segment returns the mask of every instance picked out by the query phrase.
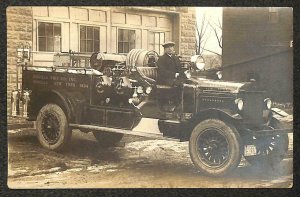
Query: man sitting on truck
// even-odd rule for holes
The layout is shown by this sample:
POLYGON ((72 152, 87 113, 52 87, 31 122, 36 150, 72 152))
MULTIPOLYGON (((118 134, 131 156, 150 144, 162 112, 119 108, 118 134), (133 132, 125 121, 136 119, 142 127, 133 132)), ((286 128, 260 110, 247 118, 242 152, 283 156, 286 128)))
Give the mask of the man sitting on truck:
POLYGON ((164 47, 164 54, 159 58, 157 62, 158 72, 157 80, 159 99, 161 106, 164 111, 174 111, 176 107, 180 102, 180 97, 179 99, 180 91, 180 82, 184 75, 182 71, 180 62, 179 58, 175 54, 174 47, 176 43, 169 41, 161 45, 164 47))

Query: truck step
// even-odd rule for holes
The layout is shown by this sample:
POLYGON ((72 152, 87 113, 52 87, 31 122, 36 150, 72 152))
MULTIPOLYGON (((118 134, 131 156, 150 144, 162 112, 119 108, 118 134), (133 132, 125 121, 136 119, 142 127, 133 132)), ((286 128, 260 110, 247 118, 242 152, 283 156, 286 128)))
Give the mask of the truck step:
POLYGON ((156 139, 160 139, 173 141, 177 141, 179 142, 181 140, 177 139, 168 137, 164 137, 162 133, 156 133, 148 132, 136 131, 126 129, 122 129, 105 127, 90 125, 73 124, 69 124, 70 127, 72 128, 83 129, 87 129, 93 131, 111 132, 116 133, 120 133, 130 135, 140 136, 145 137, 156 139))

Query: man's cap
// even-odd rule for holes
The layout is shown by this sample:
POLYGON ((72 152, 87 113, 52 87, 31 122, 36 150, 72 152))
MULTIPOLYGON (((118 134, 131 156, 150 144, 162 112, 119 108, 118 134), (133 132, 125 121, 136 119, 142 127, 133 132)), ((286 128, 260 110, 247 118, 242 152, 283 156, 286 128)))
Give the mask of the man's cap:
POLYGON ((175 43, 171 41, 168 41, 162 44, 163 47, 174 46, 175 44, 175 43))

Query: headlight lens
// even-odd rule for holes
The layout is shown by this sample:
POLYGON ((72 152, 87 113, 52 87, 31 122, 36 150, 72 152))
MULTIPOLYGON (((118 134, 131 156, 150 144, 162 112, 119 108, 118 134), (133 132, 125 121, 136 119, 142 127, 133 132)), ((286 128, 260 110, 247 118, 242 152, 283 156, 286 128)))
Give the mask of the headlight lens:
POLYGON ((202 57, 199 55, 195 55, 191 57, 190 61, 196 65, 197 69, 202 70, 204 69, 205 65, 203 57, 202 57))
POLYGON ((196 63, 196 67, 200 70, 203 70, 205 66, 205 63, 196 63))
POLYGON ((146 93, 149 94, 150 94, 152 90, 152 86, 151 88, 150 86, 146 88, 146 93))
POLYGON ((191 78, 191 72, 188 70, 187 70, 184 72, 188 80, 189 79, 191 78))
POLYGON ((217 73, 216 71, 216 74, 218 78, 218 79, 222 79, 222 71, 218 71, 217 73))
POLYGON ((266 105, 267 109, 271 109, 272 105, 272 102, 270 98, 266 98, 264 101, 266 105))
POLYGON ((243 107, 244 104, 242 99, 239 98, 235 100, 235 102, 237 105, 237 106, 240 111, 244 108, 243 107))
POLYGON ((142 94, 143 92, 143 87, 142 86, 138 86, 137 91, 137 93, 142 94))

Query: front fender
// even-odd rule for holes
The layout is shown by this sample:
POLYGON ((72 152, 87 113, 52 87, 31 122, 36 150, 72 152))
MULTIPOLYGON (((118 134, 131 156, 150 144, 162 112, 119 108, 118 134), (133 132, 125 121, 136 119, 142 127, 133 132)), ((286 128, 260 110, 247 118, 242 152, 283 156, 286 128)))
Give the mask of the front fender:
POLYGON ((271 111, 276 114, 281 116, 282 117, 286 117, 290 114, 288 114, 284 111, 278 108, 271 108, 271 111))
POLYGON ((163 115, 156 101, 151 99, 147 99, 147 100, 141 102, 138 106, 139 111, 145 119, 146 118, 155 118, 159 119, 163 117, 163 115))
POLYGON ((218 119, 231 124, 236 125, 242 120, 242 117, 238 114, 233 111, 226 109, 221 109, 211 108, 207 108, 209 109, 204 109, 200 111, 196 114, 189 120, 185 121, 182 126, 183 126, 182 132, 181 135, 181 140, 184 141, 188 140, 190 137, 191 132, 192 132, 196 125, 200 123, 202 121, 208 119, 218 119))
POLYGON ((235 121, 242 120, 242 116, 239 114, 234 112, 234 111, 228 109, 224 109, 208 108, 210 109, 206 109, 202 110, 195 115, 194 119, 198 119, 196 120, 203 119, 214 118, 224 120, 231 120, 235 121))
POLYGON ((82 118, 84 103, 85 105, 86 100, 83 94, 79 92, 73 92, 53 90, 51 91, 52 93, 50 94, 55 94, 59 98, 58 102, 60 102, 57 104, 62 105, 62 106, 67 114, 67 116, 70 122, 80 123, 82 118))

